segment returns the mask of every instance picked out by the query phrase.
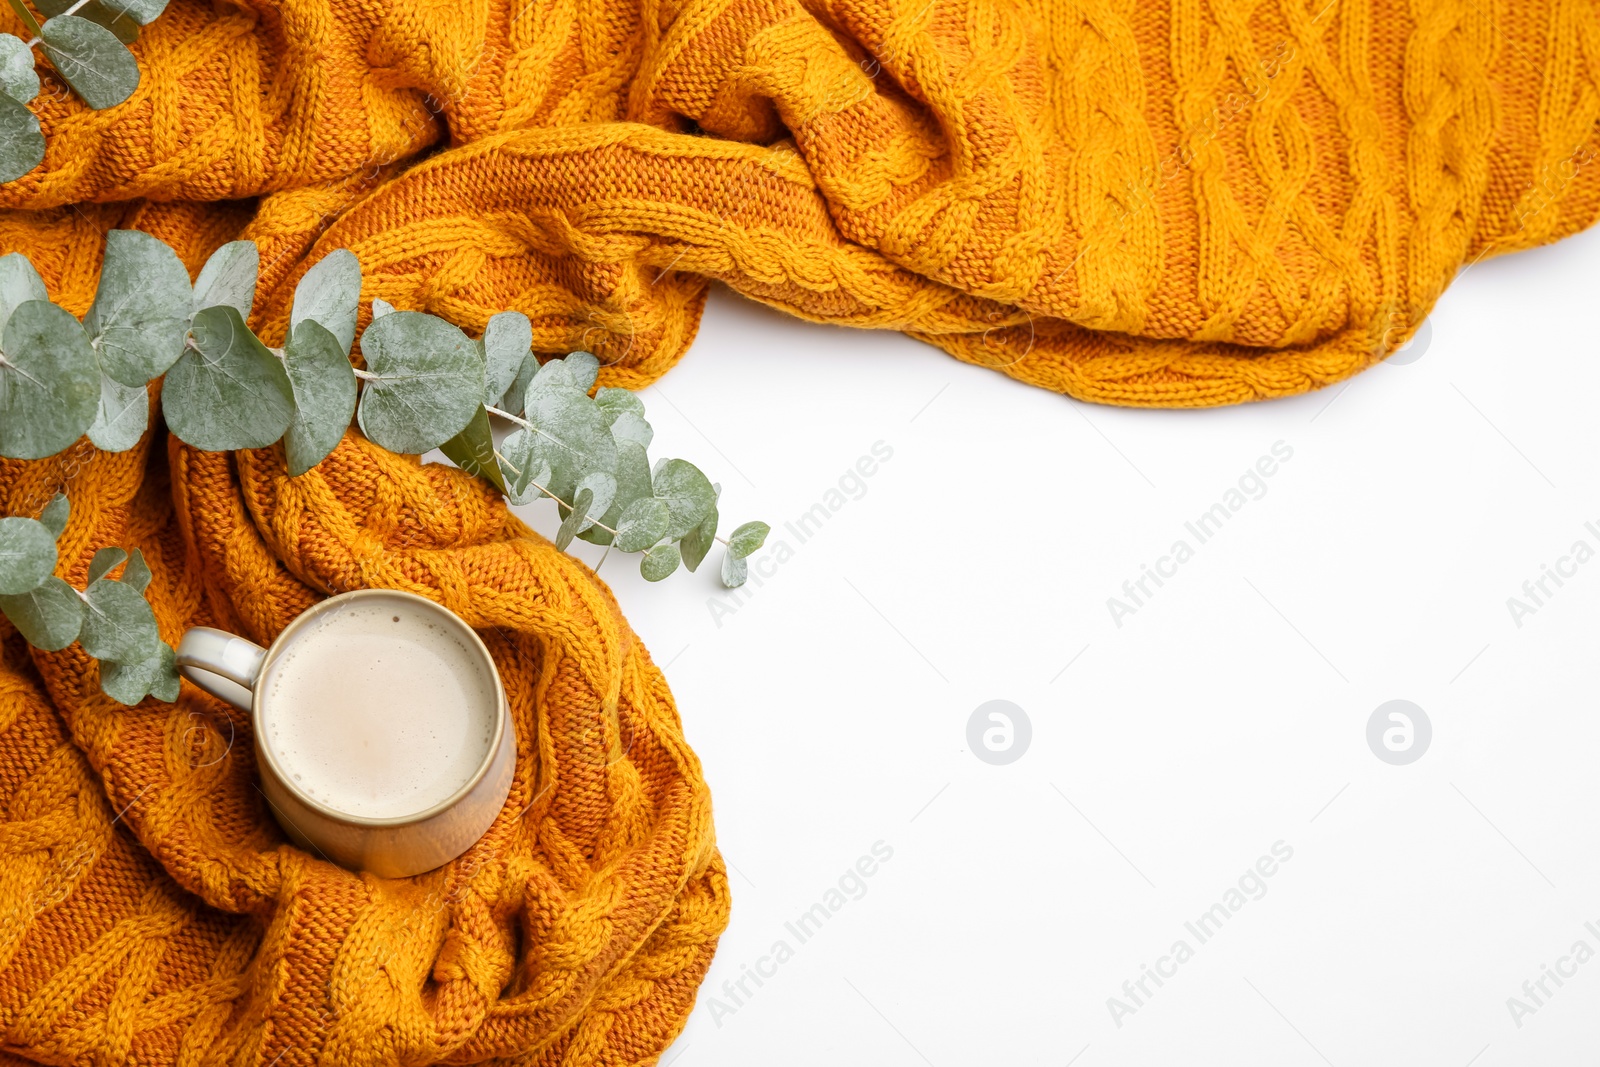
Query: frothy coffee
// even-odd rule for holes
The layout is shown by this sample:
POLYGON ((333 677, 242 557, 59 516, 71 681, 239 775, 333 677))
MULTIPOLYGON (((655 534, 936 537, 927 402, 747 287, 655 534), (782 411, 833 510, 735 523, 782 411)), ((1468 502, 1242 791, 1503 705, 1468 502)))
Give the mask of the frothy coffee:
POLYGON ((401 598, 373 597, 351 603, 308 622, 273 660, 262 680, 261 729, 282 773, 295 789, 339 813, 368 818, 396 818, 418 814, 449 798, 472 778, 492 745, 499 711, 494 685, 479 651, 432 614, 401 598))

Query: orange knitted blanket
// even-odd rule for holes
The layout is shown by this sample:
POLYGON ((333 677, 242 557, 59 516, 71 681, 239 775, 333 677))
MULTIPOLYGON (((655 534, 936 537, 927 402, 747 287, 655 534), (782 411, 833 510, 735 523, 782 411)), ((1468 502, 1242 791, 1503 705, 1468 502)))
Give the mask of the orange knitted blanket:
MULTIPOLYGON (((145 75, 131 101, 90 113, 50 75, 37 102, 50 148, 40 169, 0 189, 0 252, 25 251, 74 314, 90 304, 105 230, 138 226, 172 244, 193 270, 224 240, 253 237, 264 265, 254 323, 270 343, 281 341, 295 281, 328 249, 352 248, 365 270, 364 297, 434 312, 474 332, 508 306, 532 317, 538 351, 595 350, 605 384, 639 387, 663 373, 688 347, 711 280, 809 319, 901 330, 1025 381, 1094 401, 1201 406, 1302 392, 1359 372, 1405 340, 1464 262, 1566 236, 1600 218, 1600 13, 1595 0, 1295 0, 1138 3, 1133 0, 413 0, 360 4, 321 0, 176 1, 134 46, 145 75)), ((314 472, 290 480, 278 451, 206 455, 155 430, 136 451, 0 463, 0 514, 33 514, 59 488, 74 501, 59 573, 80 583, 96 547, 140 547, 156 572, 149 591, 167 642, 196 622, 230 627, 264 642, 319 596, 365 585, 402 587, 442 600, 483 632, 504 673, 522 746, 511 801, 483 843, 443 871, 394 883, 341 871, 287 846, 259 800, 247 722, 186 687, 181 703, 122 710, 98 692, 93 662, 75 650, 33 654, 0 622, 0 1057, 68 1064, 650 1064, 681 1028, 729 908, 705 787, 662 678, 590 572, 517 524, 481 482, 380 451, 353 434, 314 472)))

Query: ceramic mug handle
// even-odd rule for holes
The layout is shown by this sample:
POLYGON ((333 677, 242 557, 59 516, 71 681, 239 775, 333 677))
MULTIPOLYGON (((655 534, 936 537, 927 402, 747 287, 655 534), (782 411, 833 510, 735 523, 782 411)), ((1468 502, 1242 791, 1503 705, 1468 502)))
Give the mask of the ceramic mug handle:
POLYGON ((246 712, 251 710, 254 687, 267 651, 249 640, 222 630, 208 627, 193 627, 183 635, 175 652, 175 664, 183 677, 210 694, 246 712))

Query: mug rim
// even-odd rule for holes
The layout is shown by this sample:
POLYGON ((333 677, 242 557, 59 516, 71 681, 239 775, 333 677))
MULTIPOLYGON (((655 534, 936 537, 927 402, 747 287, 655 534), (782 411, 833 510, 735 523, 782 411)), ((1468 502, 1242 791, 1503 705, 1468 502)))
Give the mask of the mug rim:
POLYGON ((252 694, 251 717, 256 726, 257 753, 288 793, 315 813, 334 822, 362 829, 394 829, 422 824, 455 807, 467 799, 494 766, 495 759, 503 743, 509 715, 508 704, 497 666, 478 633, 453 611, 428 598, 402 590, 371 588, 348 591, 325 599, 297 616, 269 645, 256 676, 257 682, 252 694), (302 626, 326 613, 332 606, 367 597, 399 598, 436 613, 469 639, 470 646, 481 659, 481 665, 487 669, 494 686, 496 720, 493 734, 474 773, 453 793, 420 812, 408 815, 379 818, 355 815, 335 809, 305 793, 283 770, 273 749, 262 712, 267 677, 278 656, 302 626))

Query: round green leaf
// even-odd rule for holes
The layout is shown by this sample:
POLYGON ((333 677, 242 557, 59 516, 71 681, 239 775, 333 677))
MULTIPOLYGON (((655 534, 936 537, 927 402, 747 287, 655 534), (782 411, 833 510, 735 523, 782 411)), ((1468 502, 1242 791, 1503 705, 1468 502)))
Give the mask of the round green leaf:
POLYGON ((168 4, 168 0, 98 0, 107 9, 131 18, 141 25, 148 25, 161 15, 168 4))
POLYGON ((599 367, 599 361, 593 354, 585 351, 576 351, 569 354, 561 360, 570 372, 577 387, 586 394, 594 386, 599 367))
POLYGON ((642 401, 632 391, 614 387, 603 387, 596 391, 594 399, 597 404, 613 422, 624 413, 631 412, 643 419, 645 411, 642 401))
POLYGON ((140 74, 137 61, 112 31, 76 15, 62 15, 50 19, 43 24, 40 35, 45 53, 60 74, 90 107, 97 110, 113 107, 127 100, 139 86, 140 74))
POLYGON ((553 469, 552 494, 570 500, 578 482, 584 475, 598 471, 615 474, 617 459, 617 445, 603 414, 590 398, 557 375, 546 380, 551 384, 542 385, 537 378, 529 391, 527 417, 554 445, 550 452, 553 469))
POLYGON ((383 448, 402 454, 419 454, 441 445, 465 428, 479 408, 484 389, 484 363, 475 343, 449 322, 424 313, 406 311, 388 314, 370 324, 362 336, 361 347, 369 371, 361 396, 357 418, 365 435, 383 448))
POLYGON ((730 553, 724 555, 721 568, 721 579, 724 585, 729 588, 736 588, 744 584, 747 578, 748 570, 747 560, 736 557, 730 553))
POLYGON ((48 301, 32 300, 15 308, 0 340, 0 455, 22 459, 39 459, 57 454, 75 442, 94 422, 99 405, 100 375, 94 352, 77 319, 48 301))
POLYGON ((135 548, 131 553, 120 582, 133 588, 142 594, 148 586, 152 576, 150 569, 140 549, 135 548))
POLYGON ((674 540, 680 539, 699 525, 716 502, 716 495, 709 480, 692 464, 682 459, 666 459, 658 463, 653 472, 654 493, 656 497, 666 502, 671 512, 671 520, 667 536, 674 540))
POLYGON ((347 354, 347 347, 316 318, 306 318, 296 325, 285 349, 284 367, 292 387, 295 405, 293 418, 284 436, 287 467, 291 476, 299 476, 321 462, 341 441, 355 411, 357 392, 356 378, 347 354))
POLYGON ((555 542, 557 548, 565 552, 580 527, 586 523, 593 500, 593 492, 586 487, 578 491, 573 501, 573 506, 561 524, 555 542))
POLYGON ((729 537, 729 553, 740 559, 746 558, 761 548, 770 532, 770 526, 764 522, 755 521, 744 524, 735 529, 729 537))
POLYGON ((141 231, 113 230, 107 234, 104 261, 95 300, 83 325, 96 346, 103 371, 125 387, 140 387, 164 373, 181 356, 189 327, 191 291, 187 270, 174 251, 158 239, 141 231))
POLYGON ((77 591, 59 577, 51 576, 33 590, 17 595, 0 595, 0 609, 15 626, 29 644, 43 651, 56 651, 69 645, 78 637, 83 620, 84 607, 77 591))
MULTIPOLYGON (((73 13, 108 29, 125 45, 131 45, 139 36, 140 24, 134 17, 120 10, 112 0, 88 0, 73 13)), ((65 13, 77 4, 77 0, 34 0, 34 4, 46 17, 54 17, 65 13)))
POLYGON ((19 595, 37 587, 52 574, 57 560, 57 553, 54 537, 44 524, 34 519, 22 517, 0 518, 0 595, 19 595))
POLYGON ((532 324, 526 315, 515 311, 505 311, 490 317, 482 340, 486 363, 485 404, 496 405, 512 386, 525 362, 531 356, 532 324))
POLYGON ((291 335, 306 319, 315 321, 337 340, 343 355, 348 355, 354 339, 358 314, 361 285, 361 270, 356 256, 347 249, 337 249, 326 256, 309 269, 296 287, 291 313, 291 335))
POLYGON ((39 517, 39 521, 48 528, 54 538, 58 538, 64 530, 70 515, 70 503, 67 497, 62 493, 58 493, 46 504, 39 517))
MULTIPOLYGON (((695 571, 708 553, 715 540, 717 528, 719 524, 718 507, 714 504, 700 524, 679 542, 682 552, 684 563, 691 572, 695 571)), ((720 493, 720 487, 713 483, 714 493, 720 493)))
POLYGON ((380 298, 374 298, 371 302, 372 319, 374 320, 395 312, 395 307, 387 301, 380 298))
POLYGON ((253 241, 235 241, 222 246, 214 252, 203 267, 194 284, 191 309, 195 314, 215 306, 229 306, 237 310, 242 320, 247 320, 251 313, 259 269, 259 251, 253 241))
POLYGON ((295 414, 293 387, 283 366, 246 326, 236 307, 224 303, 197 312, 191 326, 191 344, 165 377, 162 392, 162 412, 171 431, 189 445, 209 452, 270 446, 285 434, 295 414))
POLYGON ((97 550, 90 563, 87 574, 87 583, 93 583, 106 575, 127 560, 128 556, 127 552, 119 547, 107 546, 97 550))
POLYGON ((514 505, 527 504, 543 495, 541 487, 548 487, 553 473, 548 458, 548 443, 531 430, 519 429, 506 436, 501 445, 499 454, 507 499, 514 505))
POLYGON ((652 582, 660 581, 669 576, 678 568, 681 558, 679 546, 669 543, 649 548, 641 559, 640 571, 645 580, 652 582))
POLYGON ((472 419, 462 431, 440 446, 440 450, 461 469, 489 481, 504 493, 506 488, 503 472, 495 453, 490 422, 484 407, 480 404, 472 419))
POLYGON ((586 510, 587 518, 579 524, 577 533, 593 526, 596 518, 604 516, 610 507, 618 491, 618 480, 611 474, 600 470, 586 475, 578 482, 577 489, 578 493, 589 492, 592 501, 586 510))
POLYGON ((655 497, 646 497, 635 501, 624 510, 617 525, 616 547, 623 552, 636 552, 652 547, 665 537, 671 521, 670 510, 665 502, 655 497))
POLYGON ((46 146, 38 118, 25 106, 4 93, 0 93, 0 183, 10 182, 31 172, 44 160, 46 146))
POLYGON ((108 375, 102 375, 101 392, 96 417, 87 432, 92 443, 99 449, 109 452, 123 452, 133 447, 142 437, 148 426, 150 404, 147 386, 128 387, 119 383, 108 375))
POLYGON ((100 665, 101 687, 103 692, 124 705, 133 706, 141 702, 146 695, 154 695, 159 701, 176 702, 179 690, 179 677, 176 670, 174 653, 171 647, 162 642, 156 655, 138 664, 125 664, 102 660, 100 665))
POLYGON ((37 96, 40 86, 32 50, 22 39, 9 34, 0 34, 0 93, 7 95, 19 103, 26 104, 37 96))
POLYGON ((647 449, 653 440, 653 427, 639 415, 633 412, 622 412, 611 424, 611 431, 615 439, 632 441, 647 449))
POLYGON ((524 358, 513 381, 495 406, 512 415, 521 416, 526 408, 526 394, 540 368, 538 361, 530 351, 524 358))
MULTIPOLYGON (((643 447, 632 441, 617 441, 617 465, 614 477, 617 487, 609 508, 598 520, 606 526, 616 528, 624 509, 635 501, 652 495, 649 460, 643 447)), ((600 525, 593 525, 579 533, 580 538, 593 544, 608 545, 612 543, 612 533, 600 525)))
POLYGON ((32 300, 47 301, 48 295, 44 282, 28 259, 21 252, 0 256, 0 333, 4 329, 13 311, 22 304, 32 300))
POLYGON ((160 642, 159 632, 153 611, 140 592, 128 585, 101 577, 87 586, 84 597, 85 610, 79 640, 85 651, 97 659, 125 663, 141 663, 158 654, 160 642))

